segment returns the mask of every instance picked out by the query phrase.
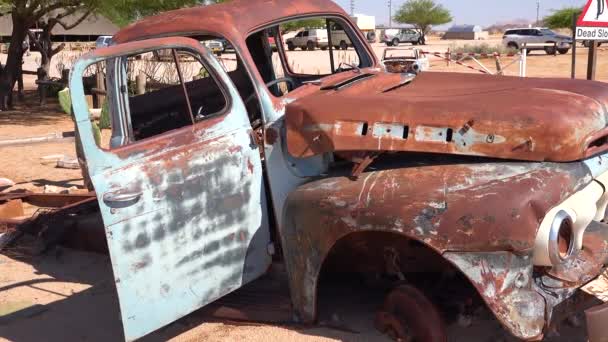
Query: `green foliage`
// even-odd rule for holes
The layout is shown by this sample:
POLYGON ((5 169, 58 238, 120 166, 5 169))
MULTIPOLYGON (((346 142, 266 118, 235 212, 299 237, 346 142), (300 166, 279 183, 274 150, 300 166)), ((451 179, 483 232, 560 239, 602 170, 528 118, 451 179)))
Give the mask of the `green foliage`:
POLYGON ((438 4, 433 0, 407 0, 397 11, 394 17, 394 20, 399 23, 405 23, 413 25, 425 35, 428 33, 433 25, 439 25, 448 23, 452 21, 452 17, 449 10, 438 4))
POLYGON ((454 53, 468 53, 487 54, 498 53, 502 54, 515 53, 518 51, 515 49, 511 49, 506 47, 501 44, 495 44, 491 45, 486 43, 480 44, 470 44, 460 45, 452 44, 450 47, 450 51, 454 53))
POLYGON ((282 23, 280 28, 282 32, 290 32, 308 28, 326 28, 326 23, 325 19, 306 19, 302 20, 291 21, 283 24, 282 23))
POLYGON ((101 131, 97 123, 95 122, 91 122, 94 139, 95 141, 98 146, 101 146, 101 139, 102 141, 101 131))
POLYGON ((209 0, 205 1, 197 0, 122 0, 120 1, 105 1, 100 7, 100 13, 101 13, 119 26, 125 26, 132 22, 147 16, 154 15, 166 11, 192 6, 204 4, 210 4, 226 2, 228 0, 209 0))
POLYGON ((100 129, 110 129, 111 127, 111 122, 109 112, 109 105, 107 99, 102 106, 102 110, 100 115, 99 126, 100 129))
POLYGON ((58 92, 58 96, 59 102, 61 106, 64 111, 65 112, 70 115, 72 114, 71 107, 71 100, 69 87, 64 89, 58 92))
POLYGON ((579 7, 567 7, 559 10, 553 10, 551 15, 547 16, 543 19, 544 24, 550 28, 554 29, 563 28, 572 28, 573 15, 580 15, 583 9, 579 7))

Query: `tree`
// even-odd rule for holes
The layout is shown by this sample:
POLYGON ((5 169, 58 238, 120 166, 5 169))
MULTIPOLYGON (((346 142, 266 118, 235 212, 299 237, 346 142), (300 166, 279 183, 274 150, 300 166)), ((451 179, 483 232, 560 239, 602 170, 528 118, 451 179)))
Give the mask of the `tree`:
POLYGON ((424 42, 428 33, 433 25, 439 25, 448 23, 452 21, 452 17, 448 9, 437 3, 433 0, 407 0, 397 11, 394 17, 394 20, 399 23, 410 24, 417 28, 422 33, 422 41, 424 42))
POLYGON ((120 1, 107 1, 101 5, 100 12, 121 27, 141 18, 159 13, 165 11, 191 6, 213 4, 226 2, 229 0, 124 0, 120 1))
MULTIPOLYGON (((12 20, 13 28, 6 63, 0 70, 0 110, 6 110, 12 102, 12 90, 17 79, 20 75, 21 66, 23 61, 23 43, 31 28, 42 22, 49 28, 51 28, 58 24, 67 27, 81 22, 84 18, 76 23, 69 24, 64 22, 66 17, 82 12, 85 17, 98 7, 101 0, 0 0, 0 15, 10 15, 12 20)), ((47 54, 55 52, 50 45, 44 49, 47 54)), ((47 32, 50 38, 50 30, 47 32)))
POLYGON ((582 13, 582 8, 578 7, 567 7, 557 10, 553 10, 551 15, 547 16, 543 19, 544 24, 550 28, 554 29, 563 28, 571 28, 574 14, 579 15, 582 13))

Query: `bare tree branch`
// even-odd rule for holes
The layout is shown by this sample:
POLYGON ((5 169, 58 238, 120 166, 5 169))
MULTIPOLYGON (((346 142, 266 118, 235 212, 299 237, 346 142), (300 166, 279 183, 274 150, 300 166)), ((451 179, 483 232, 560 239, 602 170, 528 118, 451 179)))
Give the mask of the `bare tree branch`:
POLYGON ((59 19, 57 19, 57 22, 66 30, 68 30, 72 29, 84 21, 92 12, 91 10, 88 10, 78 19, 71 24, 67 24, 65 23, 59 19))

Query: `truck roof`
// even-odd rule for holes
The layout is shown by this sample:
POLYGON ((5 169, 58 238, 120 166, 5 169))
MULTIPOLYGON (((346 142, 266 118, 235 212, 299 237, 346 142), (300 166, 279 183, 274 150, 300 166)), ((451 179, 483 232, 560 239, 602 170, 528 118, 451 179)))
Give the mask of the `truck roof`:
POLYGON ((186 35, 202 33, 224 37, 230 40, 243 39, 252 32, 266 25, 284 18, 312 15, 330 14, 346 16, 345 12, 331 0, 234 0, 226 3, 188 8, 165 12, 158 15, 149 17, 128 26, 120 31, 114 36, 114 40, 118 43, 156 37, 177 35, 182 34, 186 35))

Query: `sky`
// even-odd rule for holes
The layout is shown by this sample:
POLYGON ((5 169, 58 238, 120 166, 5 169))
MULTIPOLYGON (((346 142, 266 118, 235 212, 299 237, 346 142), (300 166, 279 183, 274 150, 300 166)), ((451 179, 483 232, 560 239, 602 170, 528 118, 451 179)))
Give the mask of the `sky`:
MULTIPOLYGON (((532 21, 536 20, 536 0, 435 0, 451 11, 453 18, 453 23, 437 28, 449 27, 452 24, 474 24, 484 26, 488 26, 498 22, 509 21, 515 19, 527 19, 532 21)), ((388 0, 355 0, 355 13, 359 13, 363 14, 376 16, 376 24, 388 24, 388 0)), ((550 14, 551 10, 558 9, 565 7, 578 6, 582 7, 587 1, 585 0, 540 0, 540 17, 550 14)), ((350 14, 350 0, 333 0, 338 3, 350 14)), ((394 10, 406 1, 405 0, 392 0, 394 10)))

